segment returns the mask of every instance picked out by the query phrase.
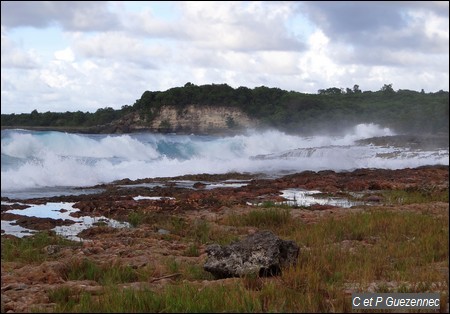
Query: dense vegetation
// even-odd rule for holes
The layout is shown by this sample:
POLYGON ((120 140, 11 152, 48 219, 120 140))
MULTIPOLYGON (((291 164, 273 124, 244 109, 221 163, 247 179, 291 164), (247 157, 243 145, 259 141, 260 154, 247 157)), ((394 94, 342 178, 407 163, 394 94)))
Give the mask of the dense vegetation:
MULTIPOLYGON (((391 84, 386 84, 377 91, 360 91, 358 84, 351 88, 339 88, 335 87, 319 90, 317 94, 309 94, 262 86, 251 89, 245 87, 233 88, 226 84, 212 84, 198 86, 187 82, 183 87, 177 87, 164 91, 145 91, 133 105, 124 105, 119 111, 108 107, 98 109, 95 113, 81 112, 82 111, 60 113, 50 112, 40 113, 35 109, 29 114, 1 114, 1 126, 25 126, 88 127, 110 123, 130 113, 138 113, 143 120, 149 122, 157 116, 159 110, 165 105, 175 105, 182 111, 188 105, 227 106, 240 108, 251 117, 259 120, 263 126, 275 127, 287 131, 307 133, 318 130, 331 131, 345 131, 345 126, 352 126, 358 123, 376 123, 402 133, 449 133, 449 92, 443 90, 433 93, 428 93, 409 90, 394 90, 391 84)), ((233 128, 233 121, 228 121, 227 125, 233 128)))

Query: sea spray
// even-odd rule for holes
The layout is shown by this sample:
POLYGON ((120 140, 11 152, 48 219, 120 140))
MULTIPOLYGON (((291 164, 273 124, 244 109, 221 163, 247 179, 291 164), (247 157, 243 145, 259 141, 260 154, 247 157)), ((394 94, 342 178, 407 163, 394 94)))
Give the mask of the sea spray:
POLYGON ((408 148, 378 147, 380 146, 355 144, 357 140, 378 136, 394 135, 390 129, 373 124, 361 124, 354 127, 348 134, 337 136, 305 136, 287 134, 277 130, 268 130, 262 131, 250 130, 243 134, 232 136, 205 136, 145 133, 118 135, 82 134, 71 134, 60 132, 13 130, 2 130, 1 151, 1 187, 2 193, 33 188, 88 186, 125 178, 136 179, 150 177, 168 177, 186 174, 240 172, 261 172, 273 175, 282 173, 309 170, 315 171, 328 169, 338 171, 360 168, 378 168, 395 169, 434 164, 448 164, 448 150, 414 151, 408 148))

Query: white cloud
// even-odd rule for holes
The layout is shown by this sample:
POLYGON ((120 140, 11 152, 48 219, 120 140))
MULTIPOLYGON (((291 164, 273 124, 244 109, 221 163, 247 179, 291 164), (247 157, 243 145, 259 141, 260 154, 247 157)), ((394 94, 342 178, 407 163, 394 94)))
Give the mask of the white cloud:
POLYGON ((163 60, 168 58, 172 54, 170 47, 160 45, 158 42, 154 43, 149 43, 141 39, 135 38, 123 32, 109 32, 93 35, 85 35, 81 33, 77 33, 73 35, 73 49, 81 56, 88 59, 97 59, 112 60, 122 62, 131 62, 146 68, 153 68, 157 66, 153 60, 156 59, 163 60))
POLYGON ((392 83, 394 88, 434 91, 442 89, 448 90, 449 44, 448 4, 419 2, 197 2, 152 3, 141 2, 131 11, 130 6, 123 3, 93 2, 2 2, 2 112, 29 112, 36 108, 40 111, 95 110, 107 106, 115 108, 133 104, 145 90, 164 90, 190 82, 197 84, 226 83, 234 87, 245 86, 251 88, 262 85, 311 93, 330 87, 352 87, 357 83, 362 90, 379 90, 383 84, 392 83), (59 34, 57 48, 42 48, 53 38, 43 37, 38 48, 35 40, 28 41, 26 29, 31 27, 40 29, 32 34, 59 34))
POLYGON ((186 3, 182 3, 182 8, 183 14, 181 23, 186 30, 188 38, 197 42, 202 47, 213 49, 225 49, 241 51, 274 50, 301 50, 305 47, 298 39, 293 37, 285 26, 286 19, 290 17, 292 12, 289 3, 284 3, 277 5, 252 2, 245 4, 241 2, 221 2, 219 6, 217 2, 190 2, 186 3))
POLYGON ((40 79, 51 88, 62 88, 67 86, 70 82, 68 78, 65 74, 61 73, 63 71, 58 71, 58 69, 43 69, 40 75, 40 79))
POLYGON ((1 68, 12 68, 29 69, 36 68, 39 63, 39 58, 36 52, 32 50, 25 50, 21 48, 8 37, 4 32, 2 27, 1 42, 1 68))
POLYGON ((332 59, 329 53, 329 46, 330 40, 322 31, 318 30, 309 37, 309 49, 300 61, 300 68, 305 72, 305 76, 310 79, 326 82, 326 86, 334 86, 337 82, 336 77, 343 74, 345 68, 336 64, 332 59))
MULTIPOLYGON (((440 52, 444 53, 449 51, 449 17, 440 16, 432 12, 423 10, 419 10, 417 11, 410 11, 409 14, 411 16, 413 25, 419 32, 423 32, 424 36, 426 37, 428 42, 433 44, 428 45, 428 51, 436 52, 440 52)), ((447 12, 448 10, 448 1, 447 3, 447 12)))
POLYGON ((71 48, 69 47, 63 50, 55 51, 54 55, 57 60, 69 62, 73 62, 75 58, 74 54, 71 48))

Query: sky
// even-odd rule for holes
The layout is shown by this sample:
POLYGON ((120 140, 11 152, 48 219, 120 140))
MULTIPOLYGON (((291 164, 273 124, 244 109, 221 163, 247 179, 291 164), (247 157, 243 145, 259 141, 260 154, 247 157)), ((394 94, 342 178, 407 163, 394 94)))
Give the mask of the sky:
POLYGON ((35 109, 39 112, 94 111, 100 108, 111 107, 118 110, 125 105, 133 105, 145 91, 164 91, 190 82, 197 85, 226 83, 234 88, 264 86, 309 93, 332 87, 351 88, 356 84, 362 90, 378 91, 386 84, 391 84, 394 90, 405 89, 428 92, 449 91, 449 1, 329 1, 248 1, 243 2, 219 1, 167 2, 149 1, 1 1, 1 113, 28 113, 35 109))

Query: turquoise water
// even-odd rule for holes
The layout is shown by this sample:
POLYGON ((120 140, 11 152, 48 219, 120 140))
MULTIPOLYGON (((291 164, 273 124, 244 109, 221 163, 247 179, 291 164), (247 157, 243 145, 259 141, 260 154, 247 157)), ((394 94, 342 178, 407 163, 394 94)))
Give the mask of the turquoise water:
POLYGON ((443 164, 448 165, 448 150, 419 151, 406 148, 383 147, 355 144, 357 140, 378 136, 395 135, 391 130, 372 124, 361 124, 354 127, 346 136, 313 136, 305 137, 286 134, 276 130, 257 131, 251 130, 244 134, 228 137, 145 133, 120 135, 114 134, 72 134, 61 132, 47 131, 1 130, 1 195, 12 198, 24 198, 71 194, 82 194, 94 192, 80 188, 127 178, 134 180, 142 178, 169 177, 188 174, 240 172, 261 173, 273 175, 304 171, 334 170, 339 171, 361 168, 375 168, 396 169, 426 165, 443 164))

